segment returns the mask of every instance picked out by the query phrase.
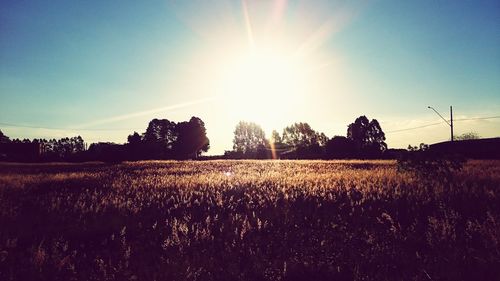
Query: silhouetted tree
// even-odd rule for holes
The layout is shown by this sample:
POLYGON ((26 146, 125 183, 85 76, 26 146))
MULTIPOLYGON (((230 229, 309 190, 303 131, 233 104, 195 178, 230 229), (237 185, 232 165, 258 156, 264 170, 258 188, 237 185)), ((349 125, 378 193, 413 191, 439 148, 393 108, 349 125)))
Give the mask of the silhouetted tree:
POLYGON ((480 139, 481 137, 475 132, 467 132, 469 133, 465 133, 458 136, 454 136, 454 139, 458 141, 459 140, 471 140, 480 139))
POLYGON ((62 138, 56 141, 53 147, 53 150, 59 159, 64 160, 68 160, 73 156, 84 151, 84 142, 82 137, 80 136, 75 136, 77 137, 73 137, 69 138, 69 137, 62 138))
POLYGON ((18 139, 15 139, 8 143, 4 143, 7 147, 9 151, 6 154, 10 160, 19 161, 80 161, 85 148, 83 139, 80 135, 75 137, 66 137, 58 140, 54 139, 49 140, 43 139, 35 139, 31 140, 26 138, 22 140, 18 139))
POLYGON ((200 118, 196 117, 192 117, 189 122, 181 122, 176 125, 176 129, 177 137, 175 142, 173 148, 177 157, 181 159, 196 158, 201 155, 202 152, 207 152, 209 148, 209 140, 206 134, 206 130, 204 122, 200 118))
POLYGON ((292 125, 285 128, 283 132, 283 142, 291 147, 300 148, 308 147, 314 145, 324 146, 328 139, 323 133, 319 133, 313 130, 308 123, 301 123, 295 123, 292 125))
POLYGON ((143 138, 147 142, 163 142, 168 148, 172 146, 176 139, 175 122, 172 122, 166 119, 153 119, 149 123, 143 138))
POLYGON ((131 135, 129 135, 127 139, 128 143, 129 144, 133 145, 137 145, 141 143, 142 139, 142 137, 136 132, 135 132, 131 135))
POLYGON ((162 159, 171 158, 173 153, 172 152, 173 145, 177 139, 176 124, 166 119, 153 119, 149 124, 143 137, 143 141, 145 142, 144 153, 145 158, 157 159, 162 159))
POLYGON ((196 158, 203 152, 209 151, 209 140, 206 134, 206 130, 204 122, 199 117, 193 117, 187 122, 181 122, 177 124, 166 119, 154 119, 150 121, 148 127, 142 137, 136 132, 127 138, 128 141, 125 147, 127 154, 127 159, 131 160, 148 159, 192 159, 196 158))
POLYGON ((327 143, 329 139, 325 134, 321 132, 322 133, 317 133, 317 141, 318 145, 323 147, 326 146, 327 143))
POLYGON ((55 139, 49 139, 45 145, 45 153, 44 158, 46 158, 46 160, 53 161, 58 161, 59 159, 59 155, 57 152, 57 140, 55 139))
POLYGON ((387 149, 387 145, 385 142, 385 135, 376 119, 369 121, 366 116, 359 116, 355 121, 348 126, 347 137, 353 141, 356 148, 361 157, 376 157, 378 156, 387 149))
POLYGON ((27 138, 20 140, 22 139, 17 138, 15 139, 14 140, 13 138, 12 143, 31 143, 31 141, 29 139, 25 139, 27 138))
POLYGON ((293 125, 286 127, 283 131, 283 143, 287 146, 293 148, 295 152, 295 158, 320 158, 323 153, 323 149, 328 139, 325 134, 316 132, 312 129, 308 123, 304 123, 294 123, 293 125))
POLYGON ((9 149, 8 145, 11 141, 9 137, 7 137, 0 129, 0 160, 8 160, 8 156, 9 157, 7 153, 9 149))
POLYGON ((10 142, 10 138, 8 136, 4 135, 4 134, 0 129, 0 143, 6 143, 10 142))
POLYGON ((355 153, 355 147, 354 142, 346 137, 342 136, 335 136, 327 142, 325 150, 326 158, 331 159, 342 159, 354 157, 355 153))
POLYGON ((132 133, 134 134, 128 136, 127 139, 126 149, 127 151, 127 159, 130 160, 139 160, 145 158, 146 158, 144 151, 146 151, 146 145, 143 141, 142 137, 136 132, 132 133))
POLYGON ((124 145, 117 144, 109 142, 101 142, 97 143, 92 143, 89 147, 87 154, 90 159, 95 160, 113 163, 120 162, 127 159, 127 153, 126 149, 124 145))
POLYGON ((240 121, 237 125, 234 132, 233 147, 234 152, 242 154, 243 157, 253 158, 257 156, 258 150, 266 147, 266 141, 265 134, 262 128, 258 125, 252 122, 248 122, 240 121))

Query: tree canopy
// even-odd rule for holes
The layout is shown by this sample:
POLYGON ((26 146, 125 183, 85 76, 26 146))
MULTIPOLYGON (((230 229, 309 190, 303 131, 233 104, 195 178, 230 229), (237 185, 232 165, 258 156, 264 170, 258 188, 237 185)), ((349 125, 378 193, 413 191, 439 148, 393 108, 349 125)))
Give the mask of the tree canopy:
POLYGON ((355 147, 354 142, 350 139, 346 137, 342 136, 335 136, 327 142, 325 149, 326 158, 331 159, 341 159, 353 157, 355 154, 355 147))
POLYGON ((273 130, 271 135, 270 142, 274 147, 279 146, 283 146, 283 142, 282 138, 279 133, 275 130, 273 130))
POLYGON ((255 123, 251 122, 240 121, 237 125, 234 132, 233 146, 233 150, 238 153, 242 153, 244 155, 248 155, 257 154, 258 151, 266 147, 267 141, 265 137, 265 133, 261 127, 255 123))
POLYGON ((10 138, 8 136, 4 135, 4 134, 0 129, 0 143, 6 143, 10 142, 10 138))
POLYGON ((128 150, 133 159, 192 159, 196 158, 203 152, 207 152, 209 148, 209 140, 206 134, 206 130, 204 122, 199 117, 191 117, 190 121, 177 123, 164 119, 153 119, 149 123, 145 133, 141 136, 136 132, 128 137, 128 150))
POLYGON ((206 134, 205 124, 201 119, 196 117, 192 117, 189 122, 181 122, 176 125, 177 138, 175 142, 173 147, 177 157, 181 159, 193 158, 197 158, 203 152, 207 152, 209 148, 209 140, 206 134))
POLYGON ((458 141, 459 140, 471 140, 480 139, 481 137, 475 132, 467 132, 469 133, 464 133, 460 135, 456 136, 454 136, 454 139, 458 141))
POLYGON ((358 153, 362 156, 374 157, 385 151, 387 149, 387 145, 385 142, 385 135, 380 126, 379 122, 375 119, 370 120, 365 116, 360 116, 352 123, 348 127, 347 134, 347 138, 353 141, 356 149, 358 153))
POLYGON ((323 146, 325 145, 328 139, 323 133, 319 133, 313 130, 308 123, 301 123, 295 123, 287 127, 283 131, 283 142, 288 145, 295 148, 304 148, 316 145, 323 146))

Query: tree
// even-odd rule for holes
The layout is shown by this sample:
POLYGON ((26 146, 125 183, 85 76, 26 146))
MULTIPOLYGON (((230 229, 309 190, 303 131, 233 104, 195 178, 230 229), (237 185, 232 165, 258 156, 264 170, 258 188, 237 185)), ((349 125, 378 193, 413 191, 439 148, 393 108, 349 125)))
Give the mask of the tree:
POLYGON ((481 137, 475 132, 467 132, 469 133, 465 133, 458 136, 454 136, 454 139, 458 141, 461 140, 471 140, 480 139, 481 137))
POLYGON ((323 152, 323 149, 328 139, 324 133, 319 133, 313 130, 308 123, 304 123, 300 122, 287 127, 283 131, 283 143, 288 146, 294 149, 297 158, 316 158, 320 157, 323 152))
POLYGON ((294 123, 293 125, 286 127, 283 131, 283 142, 288 145, 295 148, 303 148, 311 145, 317 142, 317 136, 316 132, 312 129, 308 123, 304 123, 300 122, 301 123, 294 123))
POLYGON ((84 151, 85 149, 85 143, 82 137, 81 136, 77 136, 70 139, 71 147, 72 145, 72 150, 71 150, 73 154, 80 153, 84 151))
POLYGON ((304 148, 316 145, 320 146, 324 146, 328 139, 324 133, 319 133, 313 130, 308 123, 304 123, 300 122, 287 127, 283 131, 283 142, 288 145, 295 148, 304 148))
POLYGON ((8 143, 10 142, 10 138, 8 136, 4 135, 4 134, 0 129, 0 143, 8 143))
POLYGON ((177 124, 176 129, 177 137, 175 142, 173 148, 177 157, 182 159, 195 158, 201 155, 202 152, 207 152, 209 148, 209 140, 206 134, 205 124, 200 118, 196 117, 192 117, 189 122, 182 122, 177 124))
POLYGON ((84 151, 84 141, 82 137, 80 136, 75 136, 77 137, 73 137, 69 138, 69 137, 62 138, 56 141, 54 140, 53 150, 59 159, 66 160, 75 155, 84 151))
POLYGON ((127 140, 129 145, 137 145, 141 143, 142 139, 142 137, 136 132, 132 133, 134 134, 128 136, 127 140))
POLYGON ((279 133, 275 130, 273 130, 271 136, 270 143, 275 147, 284 145, 281 137, 279 133))
POLYGON ((204 122, 199 117, 192 117, 189 121, 177 123, 164 119, 154 119, 150 121, 146 130, 142 137, 136 132, 128 137, 128 142, 126 145, 127 158, 132 160, 145 159, 185 159, 196 158, 203 152, 209 151, 209 140, 206 134, 206 130, 204 122))
POLYGON ((126 146, 109 142, 101 142, 97 143, 92 143, 89 148, 87 153, 90 159, 114 163, 120 162, 127 159, 129 155, 127 155, 126 146))
POLYGON ((385 142, 385 135, 376 119, 369 121, 366 116, 359 116, 355 121, 348 126, 347 134, 347 138, 353 141, 356 149, 362 156, 374 157, 385 151, 387 149, 387 145, 385 142))
POLYGON ((330 159, 339 159, 350 158, 354 156, 355 152, 355 147, 354 142, 350 139, 346 137, 342 136, 335 136, 327 142, 325 150, 326 150, 326 157, 330 159))
POLYGON ((177 138, 176 126, 175 122, 172 122, 166 119, 154 119, 149 122, 148 126, 144 134, 143 139, 145 147, 144 148, 144 154, 145 158, 158 159, 172 158, 172 149, 175 142, 177 138))
POLYGON ((147 157, 148 156, 144 155, 144 151, 146 148, 145 142, 144 142, 142 137, 136 132, 132 133, 134 134, 128 136, 127 139, 127 144, 125 145, 126 149, 127 159, 132 160, 139 160, 147 157))
POLYGON ((265 134, 262 128, 258 125, 254 123, 250 122, 240 121, 237 125, 234 132, 233 149, 235 152, 243 154, 246 157, 256 157, 258 150, 266 147, 266 141, 265 134))
POLYGON ((329 139, 328 138, 325 134, 321 132, 322 133, 317 133, 317 141, 318 145, 323 147, 326 146, 327 143, 329 139))
POLYGON ((176 125, 175 122, 172 122, 166 119, 153 119, 149 123, 143 138, 147 142, 160 142, 164 143, 166 147, 170 148, 176 139, 176 133, 175 129, 176 125))

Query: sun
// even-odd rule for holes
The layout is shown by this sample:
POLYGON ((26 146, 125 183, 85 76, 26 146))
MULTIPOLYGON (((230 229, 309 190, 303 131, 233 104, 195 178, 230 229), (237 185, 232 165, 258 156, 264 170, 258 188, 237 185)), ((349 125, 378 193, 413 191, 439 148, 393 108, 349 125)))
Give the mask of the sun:
POLYGON ((297 59, 283 51, 274 51, 270 49, 253 49, 240 55, 229 64, 221 80, 220 92, 222 100, 233 117, 258 123, 265 127, 271 127, 281 125, 281 120, 290 120, 290 114, 297 110, 304 95, 305 77, 303 67, 297 59))

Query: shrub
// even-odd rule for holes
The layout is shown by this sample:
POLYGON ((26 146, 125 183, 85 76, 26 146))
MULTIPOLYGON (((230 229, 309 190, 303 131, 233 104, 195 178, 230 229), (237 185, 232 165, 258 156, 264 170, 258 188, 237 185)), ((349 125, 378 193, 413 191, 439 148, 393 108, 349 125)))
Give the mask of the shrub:
POLYGON ((453 178, 454 173, 461 170, 466 159, 457 155, 449 154, 437 153, 434 151, 430 150, 428 145, 421 143, 419 147, 409 145, 408 149, 408 153, 403 154, 398 160, 397 163, 398 171, 405 171, 415 173, 421 180, 428 180, 449 181, 453 178))

